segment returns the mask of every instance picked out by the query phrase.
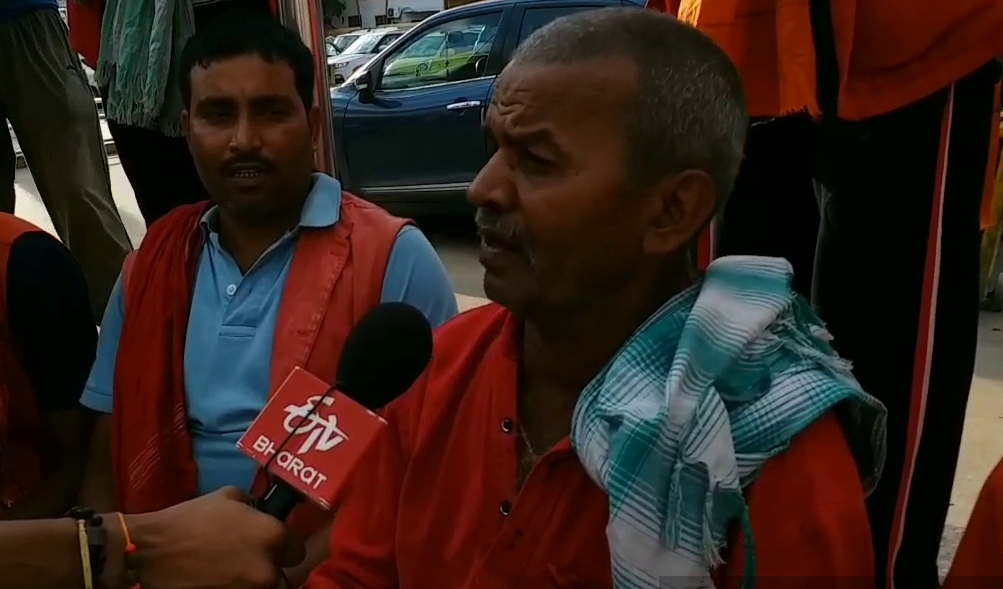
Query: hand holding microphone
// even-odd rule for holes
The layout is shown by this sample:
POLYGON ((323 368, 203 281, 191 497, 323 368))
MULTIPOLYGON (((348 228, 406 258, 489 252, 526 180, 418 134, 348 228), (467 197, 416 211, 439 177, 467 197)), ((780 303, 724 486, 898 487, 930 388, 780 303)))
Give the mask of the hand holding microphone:
MULTIPOLYGON (((383 304, 360 320, 348 337, 341 357, 335 389, 301 369, 294 370, 238 444, 278 480, 257 510, 251 497, 232 486, 154 513, 124 516, 131 540, 137 548, 143 589, 274 589, 282 578, 281 570, 298 565, 304 559, 304 544, 281 522, 304 496, 328 508, 353 468, 387 423, 372 413, 407 390, 429 363, 432 347, 431 329, 421 312, 405 304, 383 304)), ((67 519, 0 523, 0 580, 17 579, 18 586, 31 587, 69 586, 80 582, 78 523, 67 519), (53 564, 51 554, 66 555, 53 564)), ((103 581, 110 588, 127 587, 124 557, 127 537, 115 514, 103 514, 108 545, 103 581)))
POLYGON ((383 303, 367 313, 355 326, 347 338, 340 357, 335 387, 301 369, 294 370, 272 396, 266 406, 238 443, 239 447, 277 480, 257 506, 264 512, 283 521, 304 497, 327 509, 356 464, 387 424, 372 411, 381 408, 408 390, 426 368, 432 353, 432 329, 421 311, 405 303, 383 303))
MULTIPOLYGON (((287 531, 282 523, 252 507, 250 497, 233 486, 215 492, 155 513, 127 516, 132 540, 140 549, 143 588, 150 589, 272 589, 281 581, 281 569, 299 564, 305 554, 302 543, 287 531)), ((118 526, 110 525, 110 534, 120 535, 118 526)), ((114 542, 124 544, 123 538, 109 538, 114 542)), ((108 515, 107 522, 114 522, 113 516, 108 515)), ((119 549, 109 554, 121 554, 123 550, 119 549)))

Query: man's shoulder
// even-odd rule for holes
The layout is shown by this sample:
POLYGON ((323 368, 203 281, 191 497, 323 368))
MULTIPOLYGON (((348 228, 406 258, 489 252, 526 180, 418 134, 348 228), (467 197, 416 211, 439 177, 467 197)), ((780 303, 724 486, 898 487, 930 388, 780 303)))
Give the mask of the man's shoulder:
POLYGON ((350 216, 353 223, 359 222, 376 223, 388 226, 394 225, 400 227, 413 223, 411 220, 393 215, 385 209, 347 191, 341 191, 341 203, 342 215, 350 216))
POLYGON ((163 238, 197 226, 205 214, 212 205, 208 200, 197 203, 182 205, 175 208, 150 224, 144 237, 137 251, 153 249, 154 244, 160 244, 163 238))
MULTIPOLYGON (((429 423, 438 423, 457 410, 461 400, 470 396, 481 372, 498 369, 492 362, 499 352, 498 347, 507 345, 505 333, 510 316, 508 311, 496 304, 489 304, 458 315, 434 331, 432 360, 412 390, 390 405, 390 411, 409 424, 405 429, 424 429, 429 423)), ((413 430, 407 437, 418 433, 413 430)))
POLYGON ((769 476, 786 478, 790 477, 802 480, 806 483, 832 483, 862 495, 863 489, 852 453, 837 411, 830 411, 821 417, 794 438, 787 450, 770 459, 764 466, 761 478, 769 476))
POLYGON ((866 521, 863 483, 837 411, 830 411, 794 438, 787 450, 767 461, 759 477, 749 490, 750 511, 765 512, 789 509, 786 499, 796 498, 806 511, 817 509, 832 516, 844 515, 844 521, 861 517, 866 521))
POLYGON ((510 312, 496 303, 490 303, 462 312, 448 321, 434 332, 434 364, 436 360, 448 365, 462 360, 462 353, 469 348, 484 351, 490 346, 498 343, 511 316, 510 312))

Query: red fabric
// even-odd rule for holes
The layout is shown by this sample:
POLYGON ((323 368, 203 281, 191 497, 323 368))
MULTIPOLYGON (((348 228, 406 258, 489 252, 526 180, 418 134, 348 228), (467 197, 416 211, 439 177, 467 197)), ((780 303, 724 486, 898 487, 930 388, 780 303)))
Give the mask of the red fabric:
POLYGON ((187 422, 184 389, 184 348, 194 279, 203 235, 198 223, 209 206, 204 203, 179 207, 151 226, 134 260, 130 280, 125 290, 126 306, 114 379, 113 425, 112 437, 116 495, 119 509, 128 513, 155 511, 198 496, 198 480, 187 422))
MULTIPOLYGON (((112 451, 118 509, 129 514, 162 509, 198 496, 198 478, 187 421, 184 384, 184 349, 194 281, 204 236, 199 223, 208 207, 205 203, 180 207, 153 224, 138 251, 127 260, 123 273, 125 313, 114 378, 113 430, 112 451)), ((342 192, 341 218, 333 228, 301 230, 277 318, 273 351, 271 391, 275 390, 292 368, 299 366, 333 384, 341 348, 352 326, 362 313, 379 304, 386 264, 397 235, 407 221, 389 216, 386 211, 342 192)), ((287 523, 305 536, 323 525, 326 518, 319 509, 306 504, 295 510, 287 523)), ((266 481, 260 472, 254 490, 263 491, 266 481)))
POLYGON ((23 367, 8 323, 6 291, 6 271, 10 247, 17 238, 26 233, 42 230, 10 214, 0 213, 0 309, 4 310, 0 315, 0 420, 0 518, 11 505, 36 491, 48 476, 51 466, 47 434, 42 417, 36 403, 36 397, 29 378, 23 367))
POLYGON ((98 62, 102 21, 106 0, 94 0, 84 3, 73 0, 68 0, 67 5, 67 19, 71 48, 82 56, 89 67, 96 69, 98 62))
POLYGON ((1001 89, 1002 85, 998 82, 994 88, 994 105, 987 165, 982 203, 980 214, 980 229, 984 231, 993 227, 996 223, 993 213, 992 207, 995 190, 995 183, 1000 153, 1000 131, 1001 89))
MULTIPOLYGON (((496 304, 466 312, 437 330, 432 365, 413 389, 384 412, 390 428, 340 498, 333 526, 330 558, 311 574, 306 589, 506 589, 514 587, 557 589, 611 588, 610 556, 605 535, 609 507, 605 493, 591 481, 566 439, 546 454, 531 471, 521 491, 517 489, 518 414, 517 409, 518 321, 496 304)), ((788 451, 769 462, 749 493, 760 579, 782 576, 785 586, 872 588, 874 565, 870 532, 857 471, 836 416, 825 416, 794 441, 788 451)), ((718 587, 738 587, 744 564, 739 551, 724 554, 728 564, 720 576, 718 587)))
POLYGON ((941 589, 975 589, 985 587, 999 587, 1003 581, 1003 462, 999 462, 984 484, 977 500, 947 576, 941 589))

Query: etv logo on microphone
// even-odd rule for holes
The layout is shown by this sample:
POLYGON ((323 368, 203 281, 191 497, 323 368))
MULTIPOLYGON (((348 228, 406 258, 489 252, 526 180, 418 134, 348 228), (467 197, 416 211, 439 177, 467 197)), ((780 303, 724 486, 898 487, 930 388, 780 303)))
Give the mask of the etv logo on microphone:
POLYGON ((306 404, 299 406, 291 404, 285 408, 286 418, 283 425, 287 434, 308 436, 296 452, 298 454, 306 454, 312 450, 325 451, 329 450, 341 443, 348 440, 347 434, 338 428, 337 415, 331 414, 325 418, 318 415, 318 404, 328 407, 333 406, 335 399, 333 395, 326 396, 314 396, 309 398, 306 404))
POLYGON ((268 403, 237 444, 243 452, 312 501, 328 509, 352 470, 386 424, 380 417, 337 391, 329 393, 330 385, 300 368, 295 368, 273 395, 268 403))

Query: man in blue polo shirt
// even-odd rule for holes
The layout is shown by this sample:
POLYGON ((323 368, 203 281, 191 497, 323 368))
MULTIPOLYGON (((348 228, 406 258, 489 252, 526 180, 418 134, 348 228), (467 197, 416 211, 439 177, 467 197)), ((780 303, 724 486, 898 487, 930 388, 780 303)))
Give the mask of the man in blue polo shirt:
MULTIPOLYGON (((336 179, 313 172, 313 142, 320 119, 314 99, 313 57, 296 34, 272 19, 236 13, 197 31, 181 55, 181 92, 186 108, 182 121, 194 161, 214 205, 190 205, 177 209, 154 224, 116 285, 103 320, 96 361, 80 402, 98 413, 82 500, 95 510, 148 511, 229 485, 250 489, 258 467, 234 445, 263 408, 276 380, 288 375, 287 350, 309 348, 296 365, 329 372, 339 353, 337 341, 352 327, 345 322, 380 302, 401 301, 419 308, 436 327, 457 313, 455 296, 444 267, 421 231, 342 191, 336 179), (186 413, 183 425, 176 419, 180 408, 186 413)), ((288 572, 294 586, 326 553, 327 535, 323 530, 313 535, 305 569, 288 572)))
MULTIPOLYGON (((58 234, 80 264, 89 285, 91 305, 95 316, 100 318, 125 255, 133 248, 113 199, 102 135, 94 99, 78 57, 70 48, 66 25, 58 10, 57 0, 3 0, 0 4, 0 69, 3 79, 0 89, 0 119, 7 119, 13 128, 33 178, 58 234)), ((15 210, 15 152, 9 133, 0 132, 0 211, 13 214, 15 210)))

